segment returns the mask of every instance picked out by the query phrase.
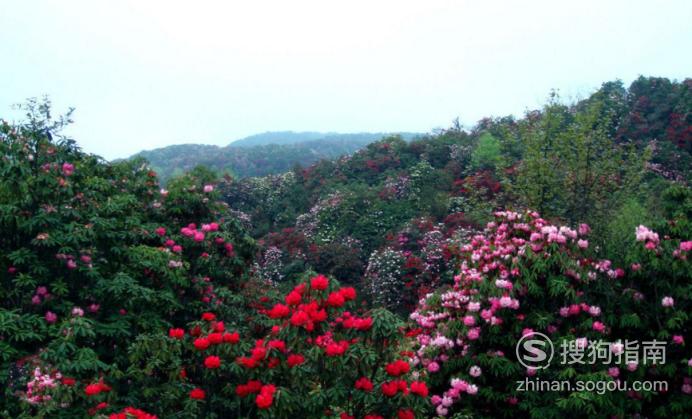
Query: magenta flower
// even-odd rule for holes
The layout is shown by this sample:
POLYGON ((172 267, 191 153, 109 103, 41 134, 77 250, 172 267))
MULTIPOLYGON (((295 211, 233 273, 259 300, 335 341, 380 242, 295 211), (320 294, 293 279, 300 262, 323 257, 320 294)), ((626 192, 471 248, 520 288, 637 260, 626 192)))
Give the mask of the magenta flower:
POLYGON ((62 172, 64 176, 71 176, 74 172, 74 165, 73 165, 69 163, 63 163, 62 168, 62 172))
POLYGON ((54 313, 50 311, 47 311, 45 315, 45 319, 48 323, 52 324, 56 322, 57 320, 57 315, 54 313))
POLYGON ((428 371, 432 373, 439 371, 440 367, 438 363, 433 361, 434 362, 430 362, 427 367, 428 371))
POLYGON ((594 322, 592 326, 593 330, 594 330, 601 333, 605 331, 605 325, 601 322, 597 321, 595 322, 594 322))

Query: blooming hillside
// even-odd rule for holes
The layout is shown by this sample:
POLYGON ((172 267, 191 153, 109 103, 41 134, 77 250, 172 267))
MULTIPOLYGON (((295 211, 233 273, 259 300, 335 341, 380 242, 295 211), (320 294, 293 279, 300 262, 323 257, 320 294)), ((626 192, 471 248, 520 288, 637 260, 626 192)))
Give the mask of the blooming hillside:
POLYGON ((145 160, 109 163, 81 151, 75 142, 59 135, 68 118, 51 119, 48 105, 30 101, 25 121, 13 124, 0 120, 0 376, 0 416, 76 418, 237 417, 283 418, 568 417, 687 417, 692 410, 692 353, 689 349, 692 284, 692 193, 685 182, 650 168, 653 146, 629 149, 610 133, 603 101, 570 108, 555 103, 517 125, 489 122, 470 134, 458 128, 412 144, 395 137, 378 142, 352 157, 269 178, 219 181, 212 171, 201 167, 162 186, 145 160), (503 209, 536 206, 545 212, 503 209), (575 147, 576 154, 564 155, 566 147, 575 147))

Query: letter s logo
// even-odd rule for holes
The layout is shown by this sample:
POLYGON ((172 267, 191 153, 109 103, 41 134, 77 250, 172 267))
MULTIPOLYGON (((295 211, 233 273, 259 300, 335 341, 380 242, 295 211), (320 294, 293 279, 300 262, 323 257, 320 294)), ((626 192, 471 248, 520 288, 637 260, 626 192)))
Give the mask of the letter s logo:
POLYGON ((537 332, 532 332, 523 336, 518 342, 516 346, 516 353, 517 359, 525 368, 540 369, 547 368, 554 354, 554 348, 550 339, 544 334, 537 332))
POLYGON ((546 352, 539 348, 539 347, 543 348, 547 345, 546 342, 539 340, 531 339, 523 342, 523 347, 527 354, 524 355, 524 360, 526 361, 535 362, 539 363, 543 361, 547 358, 546 352))

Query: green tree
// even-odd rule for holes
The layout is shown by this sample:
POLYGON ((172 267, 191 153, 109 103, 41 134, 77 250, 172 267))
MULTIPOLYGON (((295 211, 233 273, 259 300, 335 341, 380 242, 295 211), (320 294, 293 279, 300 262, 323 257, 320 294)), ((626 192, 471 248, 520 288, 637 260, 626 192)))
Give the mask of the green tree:
POLYGON ((500 166, 501 162, 501 144, 491 133, 483 133, 479 138, 476 146, 471 155, 471 166, 473 171, 482 170, 494 170, 500 166))

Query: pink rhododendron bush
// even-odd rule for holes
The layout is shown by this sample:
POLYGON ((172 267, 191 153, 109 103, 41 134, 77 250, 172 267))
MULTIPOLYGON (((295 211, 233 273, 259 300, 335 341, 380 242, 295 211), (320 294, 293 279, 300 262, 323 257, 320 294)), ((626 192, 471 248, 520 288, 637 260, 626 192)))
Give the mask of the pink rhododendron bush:
POLYGON ((585 223, 575 229, 552 224, 535 213, 499 212, 484 232, 463 246, 461 268, 452 286, 424 297, 411 318, 418 325, 414 362, 431 384, 431 400, 439 416, 468 414, 474 417, 519 416, 545 417, 594 415, 619 417, 636 413, 657 416, 680 417, 692 411, 692 353, 689 347, 692 304, 690 300, 692 293, 690 256, 691 242, 673 239, 640 225, 634 232, 637 248, 631 266, 617 267, 607 260, 598 259, 589 242, 589 228, 585 223), (540 352, 515 348, 520 340, 537 339, 532 347, 543 351, 547 361, 550 351, 537 332, 551 340, 555 353, 551 361, 539 363, 540 352), (625 388, 637 381, 665 381, 668 388, 656 389, 625 388), (546 387, 552 380, 567 381, 561 389, 546 387), (620 391, 607 391, 608 382, 621 385, 620 391), (582 389, 563 387, 568 385, 584 385, 582 389), (549 382, 540 389, 536 383, 549 382))

